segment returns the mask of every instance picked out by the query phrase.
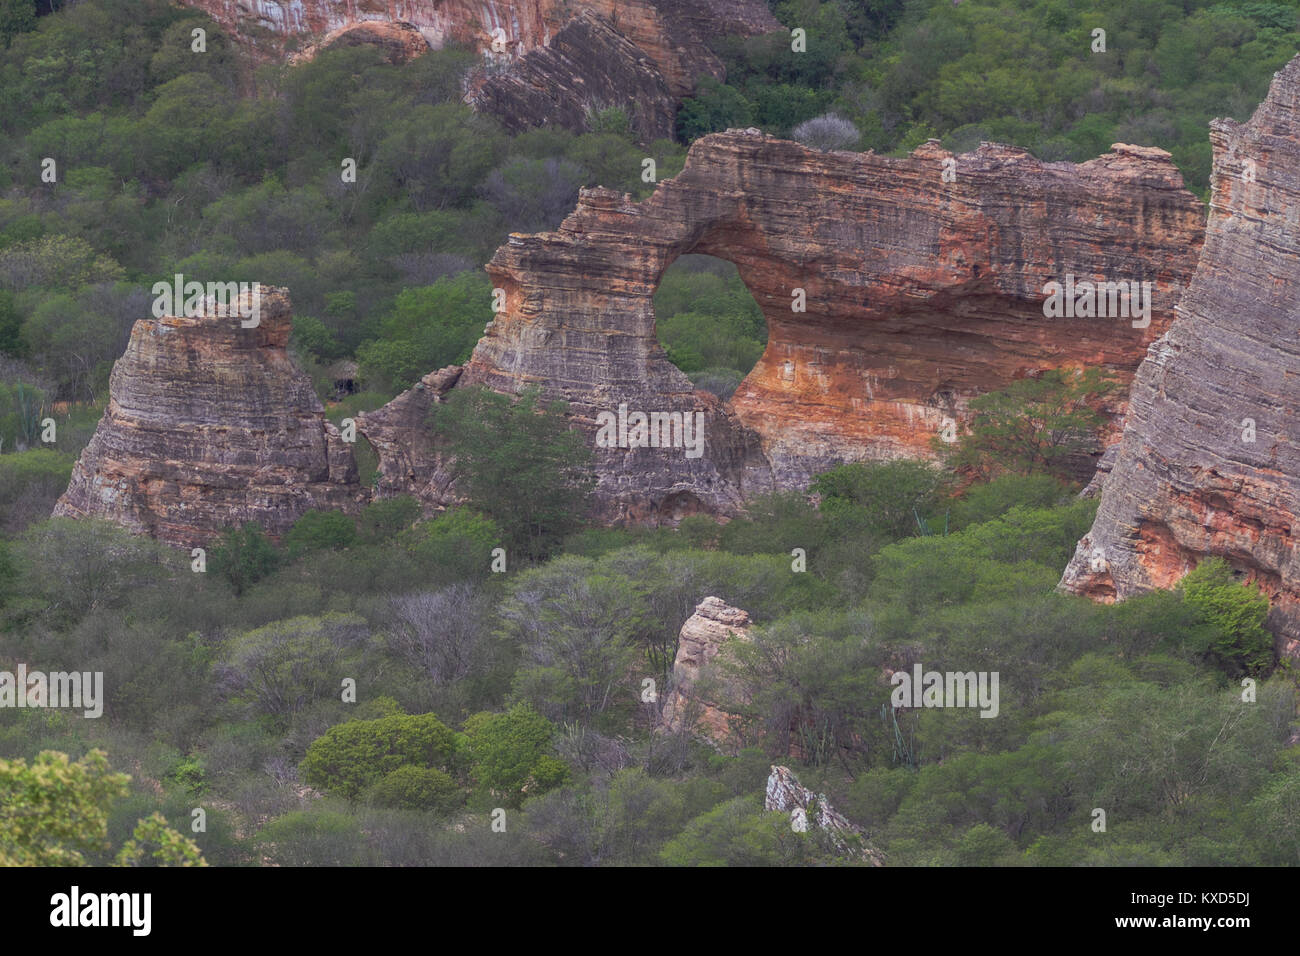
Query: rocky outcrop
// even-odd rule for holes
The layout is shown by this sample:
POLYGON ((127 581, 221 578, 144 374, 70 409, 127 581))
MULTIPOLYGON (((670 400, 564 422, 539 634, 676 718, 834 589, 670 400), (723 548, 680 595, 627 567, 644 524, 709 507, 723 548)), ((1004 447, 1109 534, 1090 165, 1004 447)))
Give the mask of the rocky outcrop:
POLYGON ((378 21, 353 23, 326 34, 320 41, 289 57, 290 62, 302 62, 310 59, 323 50, 360 46, 372 46, 379 50, 390 64, 404 63, 429 51, 431 45, 413 25, 399 21, 389 22, 378 21))
POLYGON ((287 351, 291 322, 287 290, 262 286, 257 327, 245 328, 239 315, 170 316, 137 320, 125 352, 111 373, 109 403, 95 433, 74 468, 69 487, 56 506, 54 515, 104 518, 172 544, 191 546, 208 544, 223 528, 255 520, 274 536, 282 533, 303 513, 316 507, 356 512, 360 494, 354 457, 335 427, 327 421, 309 378, 294 364, 287 351))
POLYGON ((1270 625, 1278 636, 1278 652, 1300 658, 1300 553, 1295 545, 1300 488, 1300 238, 1300 61, 1298 57, 1275 77, 1269 95, 1246 125, 1219 119, 1210 126, 1215 161, 1211 209, 1203 255, 1172 328, 1152 346, 1133 383, 1130 415, 1114 468, 1105 485, 1094 526, 1081 543, 1061 582, 1064 588, 1107 602, 1148 590, 1171 587, 1205 555, 1221 556, 1272 597, 1270 625))
POLYGON ((511 54, 518 55, 544 45, 571 15, 564 11, 574 5, 563 0, 360 0, 183 0, 184 5, 205 11, 238 41, 262 58, 275 57, 358 23, 410 23, 435 50, 452 43, 489 51, 496 30, 504 31, 511 54))
POLYGON ((586 13, 564 26, 547 46, 527 54, 508 70, 486 76, 470 96, 475 108, 496 117, 506 129, 516 133, 533 127, 556 126, 579 132, 589 129, 589 114, 610 107, 624 108, 633 131, 641 143, 673 138, 678 101, 663 74, 642 49, 624 37, 605 18, 586 13))
POLYGON ((660 729, 675 733, 696 733, 723 749, 731 748, 733 716, 696 693, 696 685, 704 668, 715 659, 725 643, 730 640, 748 640, 751 621, 747 612, 729 605, 715 596, 705 598, 696 608, 694 613, 682 626, 670 684, 661 713, 660 729))
MULTIPOLYGON (((592 443, 597 481, 594 519, 669 525, 693 513, 735 516, 755 493, 803 487, 812 475, 842 461, 932 455, 931 440, 946 423, 961 423, 970 398, 1042 369, 1099 365, 1126 382, 1151 339, 1165 328, 1202 236, 1197 206, 1164 152, 1127 146, 1086 164, 1042 163, 1020 150, 990 144, 956 157, 930 144, 903 158, 813 150, 749 130, 704 137, 691 148, 684 171, 640 204, 604 188, 583 191, 578 207, 554 233, 511 236, 487 267, 505 302, 466 365, 435 372, 385 407, 357 419, 379 456, 378 494, 416 494, 431 511, 454 501, 451 475, 429 429, 429 410, 454 387, 484 385, 507 394, 539 385, 544 398, 568 401, 573 424, 592 443), (769 320, 766 353, 729 404, 695 388, 666 358, 655 337, 652 295, 667 265, 689 251, 733 260, 769 320), (1045 285, 1068 277, 1152 283, 1151 321, 1140 328, 1127 318, 1044 318, 1045 285)), ((289 329, 287 297, 269 289, 260 329, 214 318, 143 320, 114 374, 110 406, 59 507, 62 514, 98 514, 172 542, 204 541, 228 524, 255 519, 277 535, 308 507, 352 507, 358 494, 353 460, 285 350, 289 329)))
POLYGON ((510 68, 475 79, 469 100, 478 109, 496 116, 508 129, 519 130, 541 126, 559 126, 580 132, 589 128, 589 113, 610 107, 624 108, 639 142, 673 138, 677 104, 692 93, 701 77, 725 80, 725 68, 711 46, 727 35, 749 36, 781 28, 764 3, 753 0, 634 0, 620 3, 588 2, 571 8, 577 13, 544 45, 525 53, 510 68))
MULTIPOLYGON (((475 350, 458 384, 483 384, 508 394, 539 384, 546 399, 565 399, 596 455, 598 516, 611 521, 672 522, 688 513, 736 514, 748 497, 777 488, 803 487, 812 475, 842 461, 932 456, 931 440, 948 422, 961 423, 971 398, 1046 369, 1099 365, 1126 386, 1151 341, 1164 331, 1193 268, 1202 235, 1201 208, 1163 151, 1121 145, 1088 164, 1042 163, 1022 150, 989 144, 957 157, 930 143, 903 159, 845 152, 822 153, 750 130, 705 136, 691 147, 684 170, 641 203, 607 189, 583 190, 578 207, 554 233, 511 235, 486 268, 507 302, 475 350), (653 294, 667 265, 690 251, 732 260, 768 319, 767 351, 727 405, 694 389, 686 376, 668 362, 656 339, 653 294), (1152 283, 1150 324, 1138 328, 1127 318, 1044 318, 1045 286, 1072 276, 1080 280, 1152 283), (706 441, 693 455, 661 423, 648 447, 638 447, 635 415, 656 413, 701 421, 706 441), (620 419, 616 436, 599 430, 610 414, 620 419)), ((1123 389, 1108 412, 1123 413, 1123 389)))
POLYGON ((363 3, 321 0, 183 0, 213 16, 256 59, 283 57, 297 48, 296 58, 310 58, 320 49, 339 44, 375 43, 393 63, 402 61, 425 49, 457 44, 480 52, 484 65, 471 79, 467 100, 514 130, 555 124, 579 131, 587 129, 588 110, 617 106, 625 109, 641 142, 672 136, 677 102, 692 93, 700 77, 724 78, 726 70, 712 47, 726 35, 750 36, 781 28, 763 0, 459 0, 369 0, 363 3))
POLYGON ((851 823, 834 809, 824 795, 814 793, 801 785, 796 776, 787 767, 773 765, 766 785, 765 810, 790 814, 791 828, 797 832, 807 832, 814 828, 825 833, 838 851, 855 855, 874 866, 884 866, 883 854, 870 845, 861 829, 851 823))
POLYGON ((459 379, 462 371, 461 366, 450 366, 427 375, 413 388, 405 392, 378 410, 356 416, 358 430, 377 452, 379 465, 374 491, 379 498, 399 494, 412 494, 427 504, 439 506, 452 501, 452 476, 430 426, 430 414, 433 407, 441 402, 459 379))

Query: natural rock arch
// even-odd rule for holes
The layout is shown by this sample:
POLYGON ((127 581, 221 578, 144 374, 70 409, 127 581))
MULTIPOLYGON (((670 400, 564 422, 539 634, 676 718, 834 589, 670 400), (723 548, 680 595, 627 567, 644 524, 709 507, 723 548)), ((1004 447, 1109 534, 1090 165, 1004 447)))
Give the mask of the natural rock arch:
POLYGON ((706 414, 708 454, 690 461, 673 448, 597 449, 599 514, 609 520, 658 521, 663 502, 690 491, 707 511, 734 515, 754 493, 804 485, 813 474, 843 460, 928 456, 931 438, 949 415, 960 420, 970 399, 1025 375, 1062 366, 1104 365, 1126 384, 1150 343, 1164 330, 1194 265, 1203 230, 1201 208, 1164 151, 1126 146, 1086 164, 1042 163, 1020 149, 989 144, 957 157, 930 143, 902 159, 846 152, 822 153, 751 130, 706 136, 691 148, 684 171, 640 203, 608 189, 584 190, 577 208, 555 232, 510 236, 486 268, 505 296, 505 308, 487 330, 458 381, 513 393, 534 384, 569 403, 576 423, 594 437, 599 413, 626 405, 630 409, 706 414), (652 296, 667 265, 688 252, 732 261, 769 321, 768 348, 728 404, 694 391, 685 375, 668 362, 655 337, 652 296), (1143 329, 1123 319, 1044 319, 1044 285, 1069 273, 1082 279, 1149 281, 1154 285, 1151 322, 1143 329), (794 290, 804 289, 807 311, 791 311, 794 290))
MULTIPOLYGON (((925 456, 944 413, 960 417, 971 397, 1043 368, 1103 364, 1127 381, 1150 343, 1168 324, 1171 306, 1192 270, 1203 232, 1199 207, 1164 152, 1124 146, 1085 165, 1041 163, 1019 149, 988 145, 956 158, 931 145, 898 159, 851 153, 820 153, 748 130, 704 137, 691 148, 684 171, 641 203, 603 188, 584 192, 575 212, 555 232, 510 236, 487 268, 506 301, 465 367, 441 369, 356 424, 379 455, 378 494, 412 493, 432 509, 453 501, 452 476, 429 431, 428 409, 452 388, 478 383, 512 394, 532 385, 569 402, 575 425, 595 441, 599 415, 617 410, 702 416, 706 440, 698 458, 679 447, 597 447, 596 518, 668 524, 693 511, 734 516, 755 493, 804 485, 811 475, 841 460, 925 456), (768 349, 729 404, 700 391, 667 360, 654 332, 653 292, 669 262, 690 251, 732 260, 769 321, 768 349), (1066 276, 1155 283, 1152 322, 1140 330, 1118 319, 1046 320, 1042 314, 1043 285, 1066 276), (806 290, 807 312, 790 312, 792 289, 806 290)), ((229 525, 256 519, 278 534, 310 507, 356 509, 364 498, 352 456, 287 353, 290 307, 282 290, 266 290, 261 327, 247 330, 215 317, 142 319, 113 374, 109 406, 57 509, 61 515, 103 517, 178 544, 204 542, 229 525)))

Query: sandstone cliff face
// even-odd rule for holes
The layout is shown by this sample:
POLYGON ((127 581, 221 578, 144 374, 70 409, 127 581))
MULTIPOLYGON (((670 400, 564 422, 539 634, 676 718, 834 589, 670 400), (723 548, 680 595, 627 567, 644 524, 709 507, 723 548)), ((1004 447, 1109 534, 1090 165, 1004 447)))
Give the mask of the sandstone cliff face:
POLYGON ((749 36, 781 28, 761 0, 459 0, 183 0, 219 21, 255 58, 282 58, 292 44, 301 47, 295 58, 309 57, 322 48, 338 44, 375 43, 396 63, 427 47, 439 49, 451 42, 478 50, 484 59, 483 69, 472 79, 468 99, 476 108, 495 115, 511 130, 550 125, 585 131, 588 108, 625 107, 641 142, 671 136, 677 102, 692 92, 700 76, 723 78, 725 69, 711 46, 724 35, 749 36))
POLYGON ((732 716, 711 702, 700 698, 695 692, 696 684, 704 667, 714 660, 727 640, 748 640, 750 625, 749 613, 724 603, 720 598, 709 596, 696 607, 695 612, 682 626, 669 689, 664 702, 660 720, 661 729, 676 733, 693 732, 700 734, 724 749, 730 749, 732 716))
MULTIPOLYGON (((1203 229, 1199 205, 1163 151, 1126 146, 1086 164, 1044 163, 1017 149, 992 144, 956 158, 930 144, 901 159, 845 152, 822 153, 749 130, 704 137, 692 146, 684 171, 640 204, 608 189, 584 190, 577 208, 555 233, 512 235, 487 266, 495 285, 506 292, 506 309, 488 326, 458 384, 483 384, 505 393, 540 384, 547 399, 564 399, 595 449, 600 517, 613 521, 671 522, 692 511, 735 515, 747 497, 776 488, 802 487, 813 474, 846 460, 931 456, 930 440, 948 420, 962 422, 970 399, 1023 376, 1058 367, 1103 366, 1126 386, 1148 346, 1166 327, 1196 260, 1203 229), (727 406, 699 391, 667 360, 655 337, 652 296, 667 265, 689 251, 733 261, 767 318, 770 339, 763 357, 727 406), (1044 318, 1044 285, 1071 276, 1103 281, 1150 281, 1154 287, 1150 324, 1141 329, 1125 318, 1044 318), (708 435, 702 455, 691 457, 680 447, 634 447, 634 440, 598 443, 601 413, 617 413, 624 404, 628 412, 698 414, 708 435), (806 312, 791 311, 799 289, 806 298, 806 312)), ((1123 413, 1123 393, 1109 411, 1123 413)))
POLYGON ((184 0, 184 5, 204 11, 240 41, 250 46, 262 56, 282 55, 290 39, 311 40, 360 22, 411 23, 435 49, 453 42, 488 50, 495 30, 504 30, 512 51, 517 55, 545 44, 566 19, 564 0, 381 0, 184 0))
POLYGON ((392 64, 404 63, 427 52, 431 45, 413 25, 403 22, 366 21, 350 24, 328 33, 317 43, 289 57, 290 62, 300 62, 314 57, 321 50, 359 46, 374 46, 382 52, 386 60, 392 64))
MULTIPOLYGON (((647 143, 660 138, 673 138, 677 101, 665 77, 642 49, 624 37, 604 18, 586 13, 563 27, 548 45, 526 54, 510 70, 485 77, 469 97, 476 109, 495 116, 506 129, 516 132, 539 126, 557 126, 578 132, 588 129, 588 112, 616 106, 625 109, 639 142, 647 143)), ((706 73, 711 75, 721 71, 716 63, 706 73)))
POLYGON ((1113 471, 1104 486, 1096 522, 1064 574, 1063 587, 1108 602, 1150 589, 1171 587, 1205 555, 1221 555, 1271 596, 1279 652, 1300 657, 1300 559, 1295 536, 1300 488, 1300 444, 1296 434, 1300 398, 1300 61, 1298 57, 1276 76, 1268 96, 1247 124, 1215 120, 1210 131, 1215 158, 1212 204, 1203 255, 1172 328, 1150 348, 1132 388, 1130 416, 1113 471))
POLYGON ((462 372, 461 366, 451 366, 425 376, 417 385, 378 410, 356 416, 358 430, 375 449, 380 461, 376 491, 379 498, 399 494, 412 494, 427 504, 437 506, 451 502, 455 496, 451 493, 452 478, 430 428, 430 412, 456 384, 462 372))
POLYGON ((54 515, 104 518, 167 542, 188 547, 207 544, 225 527, 256 520, 275 536, 281 534, 304 512, 317 507, 355 512, 360 495, 353 455, 335 427, 327 422, 309 379, 294 364, 287 351, 291 320, 286 290, 262 286, 258 327, 244 329, 238 316, 167 317, 136 322, 127 349, 111 374, 109 403, 97 430, 75 466, 68 489, 56 505, 54 515))
POLYGON ((884 866, 883 856, 867 842, 862 831, 834 809, 823 794, 816 794, 801 785, 796 776, 787 767, 773 765, 766 785, 765 798, 765 810, 790 814, 791 828, 798 832, 806 832, 813 828, 827 832, 834 846, 842 852, 850 852, 874 866, 884 866))

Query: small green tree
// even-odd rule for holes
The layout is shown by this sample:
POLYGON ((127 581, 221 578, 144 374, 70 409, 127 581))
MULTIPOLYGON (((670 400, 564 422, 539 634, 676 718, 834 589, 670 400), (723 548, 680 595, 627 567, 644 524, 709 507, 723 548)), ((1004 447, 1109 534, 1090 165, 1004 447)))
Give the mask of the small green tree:
POLYGON ((710 77, 704 77, 698 85, 695 94, 684 101, 677 115, 677 131, 681 140, 688 143, 701 136, 730 128, 747 127, 753 122, 753 107, 741 92, 710 77))
POLYGON ((586 469, 592 455, 579 434, 569 429, 565 416, 567 405, 558 401, 542 406, 537 390, 530 389, 516 398, 481 387, 455 389, 446 403, 433 407, 434 430, 453 456, 457 488, 468 497, 472 507, 498 522, 512 550, 522 551, 529 558, 544 558, 580 521, 593 480, 586 469))
POLYGON ((398 715, 371 720, 355 720, 334 726, 309 746, 301 767, 304 779, 312 786, 355 800, 367 789, 392 772, 404 766, 443 768, 451 763, 456 747, 454 733, 431 714, 417 715, 398 715))
POLYGON ((1098 432, 1107 419, 1098 409, 1116 385, 1097 368, 1082 370, 1050 370, 1039 376, 1018 380, 1004 389, 983 395, 969 402, 972 418, 968 431, 954 444, 945 443, 938 435, 932 440, 934 448, 947 456, 954 467, 987 480, 1005 472, 1025 475, 1044 472, 1070 482, 1082 478, 1081 465, 1098 446, 1098 432))
POLYGON ((0 0, 0 41, 7 48, 16 34, 35 29, 37 23, 36 6, 33 0, 0 0))
MULTIPOLYGON (((105 751, 96 749, 74 762, 63 752, 43 751, 29 764, 24 760, 0 760, 0 866, 80 866, 88 863, 87 856, 109 851, 108 822, 112 803, 128 793, 129 776, 111 771, 105 751)), ((197 845, 169 827, 159 812, 139 821, 132 838, 123 845, 116 858, 117 865, 206 866, 197 845)))
POLYGON ((412 526, 420 516, 421 509, 420 504, 414 497, 404 495, 370 502, 362 511, 359 519, 361 539, 367 543, 375 544, 386 542, 412 526))
POLYGON ((224 531, 218 543, 212 550, 209 559, 213 571, 227 579, 237 596, 242 594, 248 587, 271 574, 279 566, 280 554, 257 522, 248 522, 239 528, 229 528, 224 531))
POLYGON ((1271 666, 1273 659, 1273 639, 1263 625, 1269 610, 1269 600, 1255 588, 1237 581, 1229 564, 1223 558, 1210 558, 1203 561, 1183 578, 1179 585, 1186 601, 1196 607, 1215 628, 1218 636, 1203 651, 1220 666, 1232 673, 1257 672, 1271 666))
POLYGON ((294 715, 315 704, 338 701, 340 674, 357 674, 364 665, 364 657, 370 636, 366 621, 357 614, 331 612, 320 616, 302 616, 274 621, 261 627, 242 632, 229 640, 219 665, 222 681, 234 699, 247 702, 258 714, 286 724, 294 715))
POLYGON ((257 835, 255 843, 259 850, 279 865, 288 866, 342 866, 357 865, 362 862, 365 849, 365 839, 357 819, 351 815, 328 810, 290 812, 268 823, 257 835))
POLYGON ((809 490, 822 496, 821 512, 838 527, 858 525, 892 540, 918 533, 919 519, 925 517, 936 505, 942 486, 943 477, 939 470, 923 462, 896 461, 881 463, 852 463, 839 466, 816 477, 809 490))
POLYGON ((465 723, 465 736, 472 765, 472 775, 479 785, 491 794, 501 796, 510 807, 518 807, 526 796, 535 796, 560 785, 567 777, 569 768, 552 754, 551 742, 555 732, 554 725, 527 705, 518 705, 501 714, 481 713, 470 717, 465 723))
POLYGON ((358 349, 357 355, 363 377, 367 382, 382 381, 398 389, 411 388, 425 373, 467 360, 487 321, 492 319, 490 282, 480 273, 466 272, 458 275, 439 279, 431 285, 403 290, 396 298, 391 313, 380 321, 380 336, 358 349))
POLYGON ((809 834, 793 831, 787 814, 765 812, 760 803, 748 796, 740 796, 721 804, 691 820, 680 834, 665 844, 660 853, 660 859, 669 866, 763 866, 796 865, 810 862, 814 854, 814 843, 809 834))
POLYGON ((131 838, 122 847, 115 860, 117 866, 167 866, 196 867, 207 866, 197 845, 191 840, 170 827, 162 813, 156 812, 138 822, 131 838))
POLYGON ((441 814, 451 813, 463 805, 465 801, 465 793, 449 774, 436 768, 405 765, 385 775, 370 789, 369 798, 375 805, 388 808, 423 811, 428 810, 441 814))
POLYGON ((295 558, 307 552, 325 550, 341 550, 353 544, 357 539, 356 523, 354 519, 338 511, 315 510, 304 513, 284 536, 284 544, 290 556, 295 558))
POLYGON ((397 539, 398 545, 406 550, 434 582, 449 582, 482 577, 490 572, 492 550, 507 543, 497 523, 469 508, 462 507, 450 510, 430 520, 421 522, 401 533, 397 539))

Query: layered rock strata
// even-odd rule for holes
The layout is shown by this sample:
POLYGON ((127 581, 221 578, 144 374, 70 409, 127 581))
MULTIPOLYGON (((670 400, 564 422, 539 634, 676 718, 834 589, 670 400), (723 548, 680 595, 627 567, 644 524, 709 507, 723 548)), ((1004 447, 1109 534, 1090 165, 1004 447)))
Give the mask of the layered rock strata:
MULTIPOLYGON (((953 157, 931 144, 902 159, 815 151, 749 130, 704 137, 691 148, 684 171, 641 204, 606 189, 587 190, 559 230, 534 236, 512 235, 487 267, 506 307, 489 325, 465 368, 444 368, 357 424, 379 454, 379 494, 416 494, 431 511, 456 500, 447 464, 429 429, 429 410, 453 388, 482 385, 510 394, 537 385, 545 398, 568 401, 573 424, 591 444, 597 478, 594 519, 669 525, 690 514, 736 515, 754 494, 804 486, 812 475, 842 461, 930 456, 935 433, 964 419, 970 398, 1048 368, 1100 365, 1126 383, 1150 339, 1165 328, 1202 236, 1197 206, 1164 152, 1125 146, 1085 165, 1041 163, 1022 151, 986 144, 973 153, 953 157), (655 337, 652 295, 667 265, 689 251, 731 259, 767 316, 770 338, 763 357, 729 404, 701 391, 667 360, 655 337), (1044 318, 1045 284, 1069 278, 1152 283, 1151 321, 1137 328, 1128 318, 1044 318)), ((216 318, 143 320, 113 375, 110 406, 59 507, 62 514, 105 516, 172 542, 204 541, 230 524, 255 519, 277 535, 308 507, 352 507, 360 492, 350 451, 326 422, 308 381, 288 358, 289 306, 283 291, 268 290, 257 330, 216 318)))
POLYGON ((294 364, 287 351, 291 322, 287 290, 262 286, 257 326, 246 329, 240 315, 167 316, 136 321, 126 351, 111 373, 109 402, 95 433, 74 468, 69 486, 55 507, 55 516, 104 518, 167 542, 187 547, 208 544, 224 528, 255 520, 273 535, 282 534, 304 511, 319 508, 356 512, 361 495, 353 455, 335 427, 327 421, 309 378, 294 364))
MULTIPOLYGON (((816 151, 750 130, 705 136, 691 147, 684 170, 641 203, 607 189, 583 190, 578 207, 554 233, 511 235, 486 268, 507 302, 473 352, 459 385, 480 383, 506 393, 538 384, 547 398, 566 400, 597 455, 599 515, 611 521, 671 521, 694 511, 734 515, 747 497, 776 488, 801 487, 816 473, 842 461, 931 456, 933 436, 966 420, 969 399, 1047 369, 1098 365, 1127 386, 1148 345, 1164 331, 1195 262, 1203 231, 1200 207, 1165 152, 1117 144, 1111 153, 1084 164, 1042 163, 1022 150, 989 144, 957 157, 930 143, 904 158, 816 151), (733 261, 768 320, 766 352, 727 406, 694 387, 668 360, 656 339, 653 294, 666 268, 679 256, 694 251, 733 261), (1150 321, 1087 317, 1044 318, 1047 283, 1075 281, 1151 283, 1150 321), (637 447, 632 415, 698 416, 707 434, 703 452, 692 457, 660 422, 658 447, 637 447), (598 430, 611 414, 620 420, 616 437, 598 430)), ((1123 388, 1107 410, 1117 417, 1124 409, 1123 388)))
POLYGON ((484 65, 471 79, 467 100, 513 129, 557 125, 580 131, 588 128, 588 112, 614 106, 626 108, 640 141, 672 136, 676 103, 693 92, 700 77, 725 78, 724 65, 712 47, 726 35, 751 36, 781 28, 762 0, 456 0, 369 0, 185 0, 186 4, 207 12, 256 58, 309 58, 322 49, 341 44, 374 43, 395 63, 428 49, 457 44, 480 52, 484 65))
POLYGON ((1113 469, 1103 489, 1097 519, 1063 576, 1062 587, 1106 602, 1173 585, 1205 555, 1222 556, 1272 598, 1271 624, 1281 653, 1300 657, 1300 554, 1295 543, 1300 496, 1300 228, 1300 61, 1298 57, 1275 77, 1268 96, 1247 124, 1218 119, 1210 127, 1214 158, 1212 202, 1204 249, 1195 275, 1169 332, 1152 345, 1132 387, 1130 415, 1113 469))
POLYGON ((441 402, 458 381, 462 370, 460 366, 451 366, 427 375, 413 388, 405 392, 378 410, 357 415, 357 428, 376 451, 379 462, 374 491, 380 497, 409 493, 435 508, 454 500, 452 489, 453 478, 447 457, 439 446, 430 425, 430 414, 433 407, 441 402))

